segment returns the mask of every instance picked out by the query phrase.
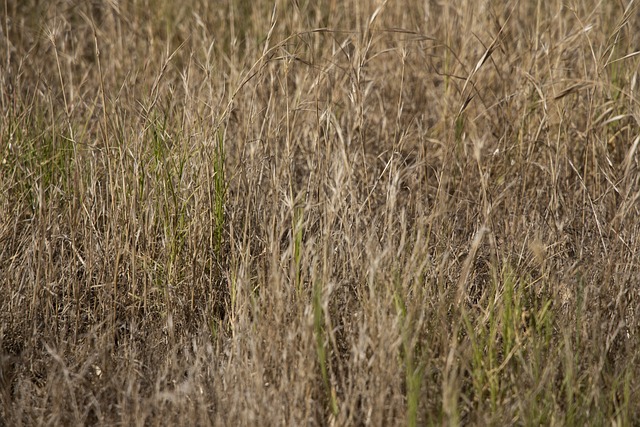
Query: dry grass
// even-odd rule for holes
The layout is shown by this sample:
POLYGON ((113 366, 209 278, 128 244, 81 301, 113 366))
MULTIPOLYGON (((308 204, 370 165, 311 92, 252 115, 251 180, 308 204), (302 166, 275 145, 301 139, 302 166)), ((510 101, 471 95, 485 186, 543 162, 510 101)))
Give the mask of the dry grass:
POLYGON ((638 83, 640 12, 634 1, 318 1, 217 2, 24 0, 3 2, 0 44, 0 423, 7 425, 449 425, 461 424, 630 425, 640 419, 639 303, 640 299, 640 109, 638 83))

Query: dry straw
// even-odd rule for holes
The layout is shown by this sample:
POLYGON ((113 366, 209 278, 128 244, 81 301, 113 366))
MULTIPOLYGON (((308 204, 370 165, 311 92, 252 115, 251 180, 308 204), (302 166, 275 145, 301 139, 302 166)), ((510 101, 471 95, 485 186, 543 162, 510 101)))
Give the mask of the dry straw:
POLYGON ((640 416, 638 389, 640 208, 638 66, 640 15, 635 1, 284 1, 176 2, 157 0, 83 2, 22 0, 2 3, 0 54, 0 425, 586 425, 632 425, 640 416))

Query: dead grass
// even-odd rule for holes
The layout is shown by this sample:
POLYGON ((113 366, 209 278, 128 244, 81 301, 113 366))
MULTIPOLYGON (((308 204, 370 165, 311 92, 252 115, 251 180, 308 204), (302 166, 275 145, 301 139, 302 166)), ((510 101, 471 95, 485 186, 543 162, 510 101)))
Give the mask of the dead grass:
POLYGON ((632 425, 639 418, 640 180, 638 69, 640 44, 639 6, 632 1, 445 2, 307 1, 214 2, 4 1, 0 42, 0 368, 1 423, 8 425, 585 425, 632 425))

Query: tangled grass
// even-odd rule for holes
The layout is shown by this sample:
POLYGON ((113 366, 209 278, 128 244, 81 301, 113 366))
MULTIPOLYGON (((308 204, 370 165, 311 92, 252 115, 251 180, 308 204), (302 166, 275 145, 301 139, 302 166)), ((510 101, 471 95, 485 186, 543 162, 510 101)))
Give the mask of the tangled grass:
POLYGON ((129 1, 4 1, 0 42, 0 423, 11 425, 586 425, 630 425, 640 418, 639 308, 640 296, 640 110, 638 86, 640 15, 635 1, 356 1, 129 1))

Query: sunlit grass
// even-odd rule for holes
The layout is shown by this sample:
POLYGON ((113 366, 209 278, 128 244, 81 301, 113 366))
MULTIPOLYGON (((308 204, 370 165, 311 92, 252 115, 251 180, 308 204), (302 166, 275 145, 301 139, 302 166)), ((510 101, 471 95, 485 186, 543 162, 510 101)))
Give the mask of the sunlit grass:
POLYGON ((0 94, 0 424, 15 425, 485 425, 632 425, 638 417, 638 299, 640 211, 637 5, 611 2, 522 2, 232 1, 222 6, 201 0, 73 3, 24 0, 1 7, 0 94))

